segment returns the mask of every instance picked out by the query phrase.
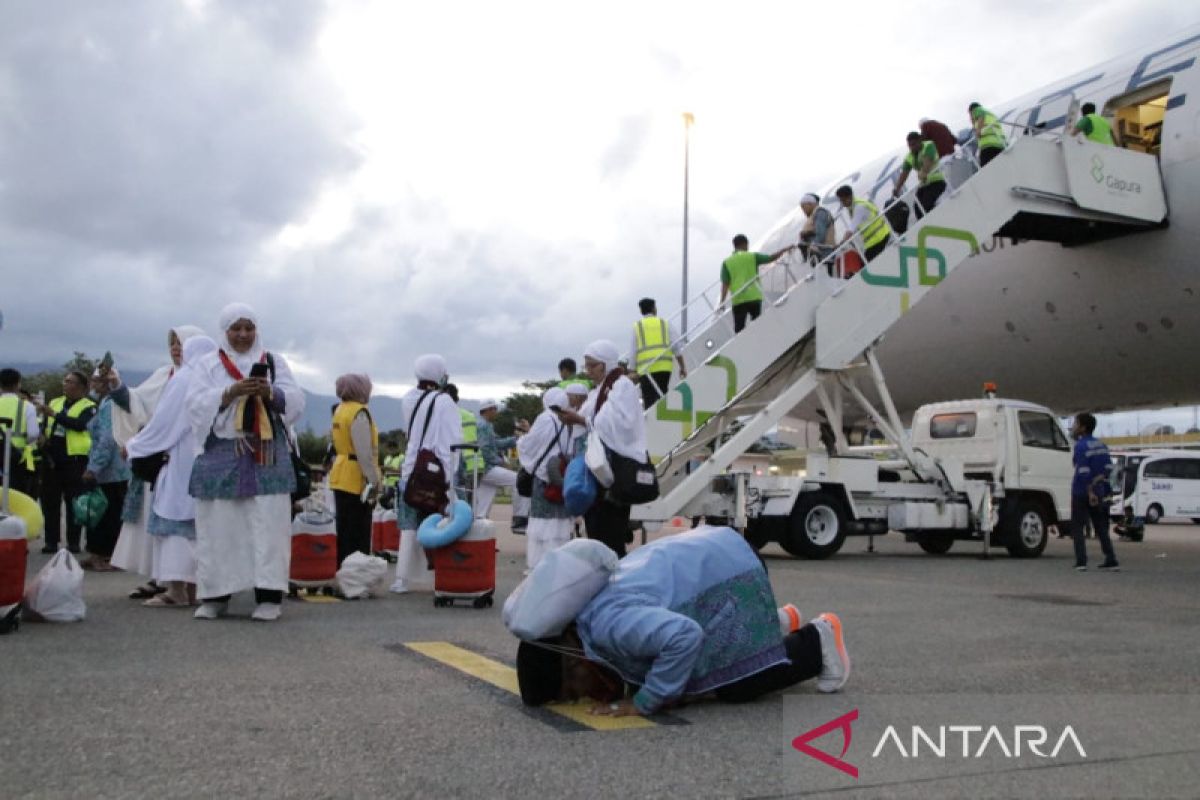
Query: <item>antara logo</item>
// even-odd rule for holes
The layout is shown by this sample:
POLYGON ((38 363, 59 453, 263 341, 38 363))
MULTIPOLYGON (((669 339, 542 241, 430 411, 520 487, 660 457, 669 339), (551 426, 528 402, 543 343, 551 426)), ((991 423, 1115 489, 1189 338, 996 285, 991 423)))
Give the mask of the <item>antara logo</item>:
MULTIPOLYGON (((962 724, 958 725, 944 725, 928 730, 920 726, 911 726, 905 738, 894 725, 887 725, 869 757, 876 759, 891 749, 904 759, 927 757, 946 759, 960 755, 964 759, 978 759, 990 755, 1013 759, 1027 755, 1052 759, 1058 758, 1064 750, 1072 750, 1081 758, 1088 758, 1083 745, 1072 726, 1067 725, 1055 736, 1043 725, 1013 725, 1011 730, 995 725, 962 724)), ((859 710, 855 709, 793 738, 791 745, 794 749, 853 778, 859 778, 859 768, 845 759, 853 738, 853 723, 859 719, 859 710), (842 742, 839 755, 835 756, 813 746, 812 742, 834 731, 840 731, 842 742)))

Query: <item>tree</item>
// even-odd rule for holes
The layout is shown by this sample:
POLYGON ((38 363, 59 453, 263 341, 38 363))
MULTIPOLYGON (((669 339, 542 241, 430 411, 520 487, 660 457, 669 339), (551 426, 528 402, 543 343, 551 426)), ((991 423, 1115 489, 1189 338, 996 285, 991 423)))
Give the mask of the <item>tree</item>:
POLYGON ((505 409, 499 413, 494 424, 494 428, 498 436, 512 436, 515 429, 515 420, 524 419, 531 423, 543 409, 540 395, 528 392, 518 392, 508 396, 505 401, 505 409))
POLYGON ((62 381, 68 371, 77 370, 90 378, 99 359, 91 359, 83 352, 75 351, 72 358, 64 364, 61 369, 46 371, 22 377, 22 386, 25 391, 35 395, 39 392, 43 392, 46 402, 62 394, 62 381))
POLYGON ((330 442, 328 436, 315 434, 310 427, 297 434, 297 445, 301 457, 306 463, 315 465, 324 463, 330 442))

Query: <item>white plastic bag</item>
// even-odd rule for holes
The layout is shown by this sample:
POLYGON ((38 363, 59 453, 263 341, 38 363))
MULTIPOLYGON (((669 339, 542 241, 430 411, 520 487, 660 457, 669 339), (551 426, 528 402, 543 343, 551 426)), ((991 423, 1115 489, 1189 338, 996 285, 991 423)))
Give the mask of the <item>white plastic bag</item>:
POLYGON ((574 539, 559 548, 544 555, 535 568, 506 600, 503 611, 503 621, 508 630, 520 639, 533 640, 559 635, 604 587, 617 567, 617 556, 609 547, 596 540, 574 539))
POLYGON ((372 556, 359 552, 355 552, 346 557, 336 575, 339 586, 344 596, 349 599, 357 599, 371 596, 375 591, 380 590, 388 569, 387 563, 383 558, 372 556))
POLYGON ((54 622, 71 622, 83 620, 87 611, 83 596, 83 570, 68 550, 60 550, 38 573, 26 591, 25 606, 31 618, 54 622))
POLYGON ((608 459, 607 452, 597 432, 591 431, 588 436, 586 445, 585 462, 587 466, 602 487, 607 488, 612 486, 614 478, 611 466, 608 459))

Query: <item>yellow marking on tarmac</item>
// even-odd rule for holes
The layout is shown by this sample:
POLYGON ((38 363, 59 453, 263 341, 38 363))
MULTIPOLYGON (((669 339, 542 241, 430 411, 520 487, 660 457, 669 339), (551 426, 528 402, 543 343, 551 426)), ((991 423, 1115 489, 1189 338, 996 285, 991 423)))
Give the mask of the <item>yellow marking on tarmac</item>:
MULTIPOLYGON (((413 642, 405 644, 409 649, 499 688, 519 696, 519 688, 516 670, 506 665, 465 649, 446 642, 413 642)), ((591 700, 577 703, 556 703, 547 705, 543 708, 591 729, 603 731, 652 728, 657 726, 654 722, 639 716, 613 717, 590 714, 591 700)))
POLYGON ((311 603, 337 603, 341 602, 341 599, 334 596, 301 594, 299 597, 306 602, 311 603))

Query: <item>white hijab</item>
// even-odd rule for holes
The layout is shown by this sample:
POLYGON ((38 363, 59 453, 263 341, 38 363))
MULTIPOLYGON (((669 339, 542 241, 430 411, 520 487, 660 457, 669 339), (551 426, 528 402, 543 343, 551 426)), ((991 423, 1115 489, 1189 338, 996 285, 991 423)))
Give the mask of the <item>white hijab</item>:
POLYGON ((224 336, 220 347, 233 362, 238 369, 243 375, 248 376, 253 365, 261 360, 264 352, 261 336, 258 332, 258 315, 252 307, 244 303, 236 302, 228 304, 221 312, 218 323, 222 334, 227 334, 230 328, 238 321, 244 319, 249 321, 255 325, 256 333, 252 346, 245 353, 240 353, 234 350, 224 336))
MULTIPOLYGON (((129 400, 130 410, 127 412, 118 405, 113 404, 112 422, 114 438, 118 444, 124 446, 148 423, 156 409, 168 381, 176 370, 172 363, 159 368, 138 386, 129 388, 129 400)), ((169 329, 183 345, 192 337, 205 335, 200 327, 189 325, 182 325, 169 329)))

